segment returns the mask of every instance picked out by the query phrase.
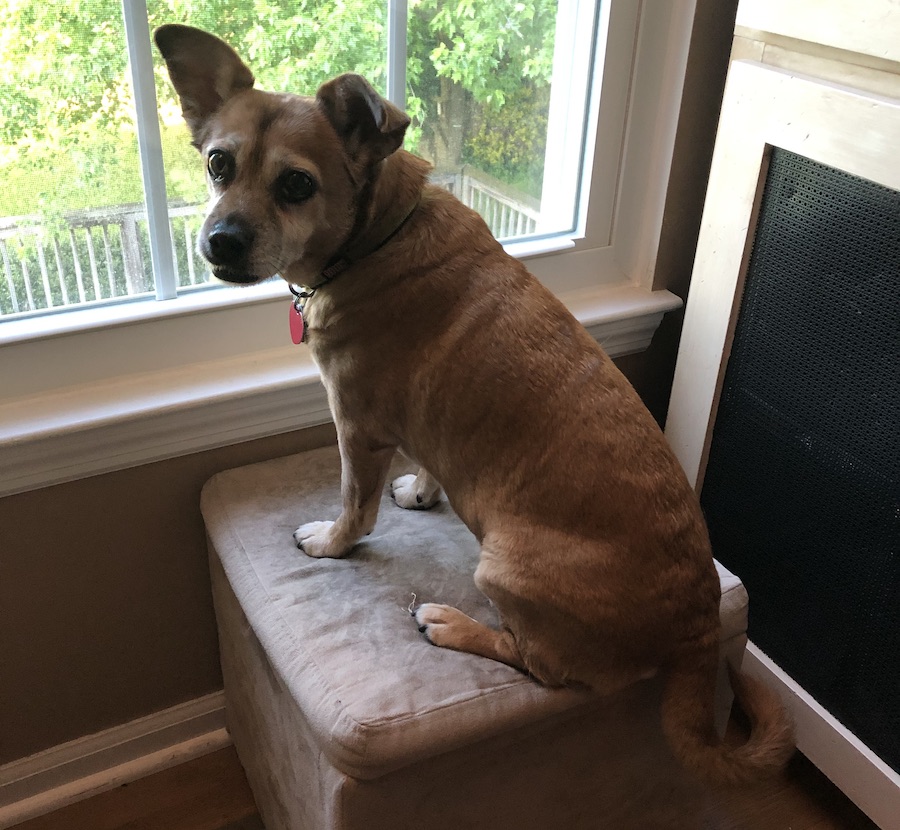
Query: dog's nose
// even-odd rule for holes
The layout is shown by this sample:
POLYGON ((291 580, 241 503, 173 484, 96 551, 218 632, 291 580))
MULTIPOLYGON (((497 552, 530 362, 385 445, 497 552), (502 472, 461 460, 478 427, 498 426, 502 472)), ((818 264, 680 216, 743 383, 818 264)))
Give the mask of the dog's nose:
POLYGON ((202 254, 214 265, 233 266, 243 264, 247 257, 255 235, 252 228, 244 221, 229 217, 216 222, 203 242, 202 247, 202 254))

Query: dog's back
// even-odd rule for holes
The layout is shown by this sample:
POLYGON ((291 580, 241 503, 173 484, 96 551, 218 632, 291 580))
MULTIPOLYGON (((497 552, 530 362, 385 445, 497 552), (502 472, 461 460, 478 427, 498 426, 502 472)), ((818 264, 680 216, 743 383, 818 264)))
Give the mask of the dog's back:
POLYGON ((661 670, 666 675, 662 722, 675 752, 687 766, 719 780, 740 781, 780 767, 791 752, 791 730, 779 701, 767 688, 734 673, 734 689, 757 723, 749 743, 726 751, 713 730, 714 689, 718 663, 720 586, 699 502, 659 428, 628 381, 579 323, 520 263, 507 256, 478 216, 448 195, 427 190, 418 224, 409 230, 411 247, 441 237, 439 260, 420 250, 397 298, 403 348, 417 358, 406 362, 390 352, 405 369, 402 385, 392 387, 403 403, 395 422, 402 426, 401 445, 440 480, 452 505, 483 544, 475 584, 493 601, 527 671, 547 685, 584 685, 608 693, 661 670))

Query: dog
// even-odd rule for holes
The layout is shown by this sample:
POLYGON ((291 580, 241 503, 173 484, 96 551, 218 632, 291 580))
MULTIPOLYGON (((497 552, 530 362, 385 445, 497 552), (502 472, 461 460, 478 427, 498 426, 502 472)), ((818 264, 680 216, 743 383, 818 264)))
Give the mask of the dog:
POLYGON ((719 741, 712 723, 719 648, 720 587, 699 502, 655 421, 612 361, 555 296, 502 248, 481 218, 446 191, 427 183, 428 163, 400 148, 410 119, 356 74, 344 74, 320 86, 314 98, 256 90, 252 73, 228 44, 203 31, 173 23, 154 32, 195 146, 205 161, 211 202, 198 245, 218 279, 252 285, 278 275, 292 287, 297 321, 321 372, 337 431, 342 467, 342 512, 336 520, 305 523, 294 532, 295 544, 311 557, 344 557, 374 526, 390 463, 397 449, 421 466, 418 474, 399 478, 391 484, 394 501, 403 508, 427 509, 443 495, 482 546, 474 581, 498 611, 500 628, 485 627, 453 607, 427 602, 414 609, 415 621, 430 643, 507 663, 548 686, 580 686, 608 694, 656 673, 664 674, 661 719, 670 747, 684 765, 710 780, 739 783, 779 771, 793 750, 790 723, 777 697, 765 686, 731 668, 732 689, 753 724, 748 742, 734 748, 719 741))

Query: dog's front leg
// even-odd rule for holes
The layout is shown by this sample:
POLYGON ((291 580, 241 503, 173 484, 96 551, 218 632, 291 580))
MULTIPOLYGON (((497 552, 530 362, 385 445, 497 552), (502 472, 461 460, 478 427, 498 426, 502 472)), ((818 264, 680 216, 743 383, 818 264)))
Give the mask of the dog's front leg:
POLYGON ((346 555, 361 538, 373 530, 387 473, 395 448, 383 446, 373 449, 372 442, 366 440, 364 436, 350 435, 340 432, 339 436, 342 470, 342 512, 336 521, 314 521, 301 526, 292 534, 297 546, 310 556, 318 558, 338 558, 346 555))

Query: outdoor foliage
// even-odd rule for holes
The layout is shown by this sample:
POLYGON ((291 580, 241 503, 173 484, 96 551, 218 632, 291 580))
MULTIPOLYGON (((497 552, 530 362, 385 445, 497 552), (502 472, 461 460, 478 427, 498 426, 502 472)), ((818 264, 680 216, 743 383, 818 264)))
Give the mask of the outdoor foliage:
POLYGON ((539 198, 542 179, 545 140, 548 122, 549 87, 537 88, 531 84, 523 84, 520 88, 507 95, 503 106, 482 109, 471 138, 468 140, 464 157, 467 162, 531 196, 539 198))
MULTIPOLYGON (((5 217, 37 215, 43 229, 62 234, 73 210, 141 203, 143 196, 120 0, 0 0, 0 190, 0 229, 5 217)), ((439 171, 458 172, 465 163, 534 194, 540 190, 557 0, 485 0, 409 0, 407 110, 414 119, 405 146, 430 158, 439 171)), ((359 72, 383 92, 386 82, 387 0, 295 0, 289 3, 264 0, 148 0, 151 28, 166 22, 182 22, 212 31, 232 44, 253 69, 259 87, 313 95, 321 83, 343 71, 359 72)), ((194 204, 206 198, 202 167, 181 120, 180 109, 161 60, 156 56, 156 82, 169 200, 194 204)), ((6 241, 9 251, 38 268, 36 242, 6 241)), ((53 287, 54 303, 61 291, 53 287)))
MULTIPOLYGON (((140 201, 141 193, 120 0, 67 0, 51 3, 28 0, 0 0, 0 172, 6 185, 0 192, 0 215, 52 214, 82 207, 140 201)), ((495 176, 513 181, 522 178, 523 161, 541 155, 544 125, 535 119, 530 105, 537 91, 549 87, 556 3, 551 0, 532 0, 528 2, 412 0, 409 15, 408 109, 415 119, 407 145, 435 159, 439 166, 483 162, 495 176), (434 139, 443 130, 438 111, 466 109, 467 132, 455 141, 434 139), (502 149, 482 127, 503 109, 502 149)), ((299 0, 293 3, 220 0, 149 0, 150 26, 178 21, 208 29, 232 43, 252 67, 262 88, 313 94, 320 83, 342 71, 358 71, 383 91, 385 83, 386 0, 299 0)), ((177 122, 178 109, 167 76, 159 64, 157 78, 171 198, 192 200, 204 197, 196 161, 177 122)))

